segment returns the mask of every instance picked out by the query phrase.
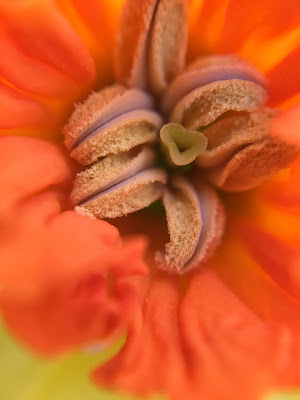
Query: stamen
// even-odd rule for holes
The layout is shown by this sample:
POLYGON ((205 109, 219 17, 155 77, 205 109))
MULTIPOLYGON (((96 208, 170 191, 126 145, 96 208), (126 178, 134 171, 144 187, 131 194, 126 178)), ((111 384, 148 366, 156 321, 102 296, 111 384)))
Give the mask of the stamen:
POLYGON ((196 188, 183 178, 178 177, 172 181, 171 188, 164 190, 163 201, 166 211, 170 241, 165 247, 167 254, 157 253, 156 258, 160 268, 172 272, 182 274, 202 265, 213 252, 219 243, 224 232, 225 220, 225 216, 221 202, 214 191, 205 185, 197 183, 196 188))
POLYGON ((150 169, 139 173, 106 190, 97 194, 75 208, 80 213, 89 214, 98 218, 117 218, 142 209, 148 206, 161 197, 164 185, 167 181, 167 175, 164 171, 157 169, 150 169))
POLYGON ((251 112, 255 111, 264 104, 267 98, 266 91, 260 86, 252 82, 238 79, 232 79, 225 81, 217 81, 194 90, 180 100, 176 105, 169 117, 170 121, 180 123, 189 129, 199 129, 212 123, 223 114, 229 111, 246 112, 251 112))
POLYGON ((155 95, 161 95, 166 88, 168 83, 184 68, 187 38, 188 2, 184 0, 129 0, 125 4, 121 17, 119 34, 115 51, 115 57, 114 64, 117 81, 132 87, 149 88, 155 95))
POLYGON ((66 147, 70 150, 72 150, 83 140, 90 134, 109 122, 118 117, 129 112, 140 109, 149 110, 153 108, 153 100, 148 94, 138 89, 131 89, 127 90, 124 86, 118 85, 112 85, 96 93, 92 93, 86 100, 84 103, 77 105, 68 123, 64 128, 65 142, 66 147))
POLYGON ((266 108, 264 111, 259 111, 248 114, 237 115, 222 119, 203 132, 208 137, 209 149, 197 157, 197 164, 203 167, 212 167, 205 170, 206 177, 215 185, 225 190, 232 191, 241 191, 250 189, 260 184, 282 169, 287 168, 299 154, 299 148, 295 146, 270 136, 271 126, 273 119, 277 116, 278 111, 266 108))
POLYGON ((71 195, 71 198, 75 204, 80 204, 96 194, 101 192, 123 181, 152 166, 155 160, 155 153, 150 147, 144 147, 135 155, 130 152, 125 152, 114 155, 109 155, 89 168, 77 174, 71 195))
POLYGON ((195 90, 215 82, 235 80, 241 80, 255 83, 262 88, 266 88, 266 82, 263 76, 254 68, 249 64, 244 61, 239 60, 237 57, 220 56, 218 57, 207 57, 198 59, 187 67, 185 71, 174 80, 170 85, 163 99, 162 108, 165 114, 169 115, 177 103, 183 98, 195 90))
POLYGON ((154 142, 156 140, 158 131, 162 125, 162 119, 157 112, 145 110, 136 110, 120 116, 119 116, 98 129, 92 133, 87 137, 71 152, 71 156, 84 165, 89 165, 95 162, 100 158, 112 153, 116 154, 120 152, 129 150, 134 147, 142 144, 154 142))
POLYGON ((180 272, 188 261, 190 260, 194 253, 201 233, 202 221, 200 206, 196 193, 193 187, 189 182, 182 178, 176 178, 172 183, 169 189, 165 189, 163 195, 163 202, 166 212, 170 242, 165 246, 166 254, 157 253, 156 259, 161 269, 180 272))
POLYGON ((152 92, 157 96, 161 96, 167 88, 168 84, 184 69, 187 43, 188 2, 184 0, 159 0, 157 9, 149 42, 149 85, 152 92))

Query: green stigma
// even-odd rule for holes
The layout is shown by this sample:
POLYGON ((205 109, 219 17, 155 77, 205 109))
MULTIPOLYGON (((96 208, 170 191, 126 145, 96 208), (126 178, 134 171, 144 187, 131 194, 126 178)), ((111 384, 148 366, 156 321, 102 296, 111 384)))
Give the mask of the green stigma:
POLYGON ((183 166, 189 164, 195 160, 198 156, 206 150, 207 146, 207 138, 200 132, 186 129, 181 125, 177 123, 170 123, 165 125, 161 129, 160 133, 160 137, 162 144, 163 150, 167 157, 169 162, 173 165, 178 166, 183 166))

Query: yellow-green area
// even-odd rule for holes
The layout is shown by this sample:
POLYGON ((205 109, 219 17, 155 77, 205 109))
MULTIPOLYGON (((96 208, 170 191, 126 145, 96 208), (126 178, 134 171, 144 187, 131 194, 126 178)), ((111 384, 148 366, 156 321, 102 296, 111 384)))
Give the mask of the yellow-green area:
POLYGON ((264 398, 266 399, 263 400, 300 400, 300 388, 299 391, 295 391, 281 392, 271 394, 264 398))
MULTIPOLYGON (((7 400, 124 400, 141 400, 140 398, 109 391, 100 388, 92 383, 88 377, 91 371, 96 367, 111 357, 119 350, 123 343, 124 339, 111 348, 100 353, 77 352, 50 360, 39 357, 27 350, 22 346, 9 334, 0 320, 0 400, 7 400)), ((268 395, 262 400, 300 400, 300 389, 299 391, 279 392, 268 395)), ((152 396, 146 400, 167 400, 161 396, 152 396)))
MULTIPOLYGON (((33 354, 29 351, 23 348, 5 329, 3 324, 0 320, 0 399, 3 400, 117 400, 138 400, 139 398, 104 390, 93 384, 89 378, 89 374, 94 368, 102 363, 118 351, 124 341, 121 341, 113 347, 100 353, 96 353, 78 352, 52 359, 44 359, 33 354)), ((162 397, 154 397, 149 400, 162 400, 162 397)))

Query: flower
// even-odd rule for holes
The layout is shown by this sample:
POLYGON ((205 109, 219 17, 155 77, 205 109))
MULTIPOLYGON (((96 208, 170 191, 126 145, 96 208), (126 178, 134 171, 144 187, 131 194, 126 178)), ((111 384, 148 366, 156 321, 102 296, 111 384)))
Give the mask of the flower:
MULTIPOLYGON (((60 144, 54 144, 73 104, 86 96, 96 82, 99 87, 110 82, 111 48, 120 4, 116 2, 48 1, 41 5, 38 1, 21 0, 11 4, 1 3, 1 19, 3 23, 1 45, 7 57, 0 63, 2 79, 0 124, 5 136, 0 140, 1 158, 1 234, 3 238, 0 251, 1 309, 7 325, 16 336, 39 352, 53 354, 95 342, 110 343, 128 329, 126 344, 116 356, 95 371, 93 375, 96 382, 114 389, 142 395, 165 393, 173 399, 187 398, 222 399, 257 399, 273 388, 299 385, 299 237, 299 190, 298 181, 299 161, 257 189, 239 194, 222 195, 228 217, 228 224, 221 246, 210 261, 200 269, 182 278, 168 275, 151 267, 151 256, 146 252, 147 266, 142 258, 147 240, 140 235, 125 239, 124 235, 138 232, 150 235, 150 249, 166 235, 156 214, 132 215, 118 224, 122 238, 115 227, 106 222, 89 219, 70 210, 69 190, 77 168, 60 144), (28 135, 50 140, 32 139, 28 135)), ((190 3, 190 35, 188 56, 191 60, 200 54, 235 52, 254 63, 270 80, 270 104, 284 110, 299 101, 299 1, 291 1, 288 8, 283 0, 269 1, 206 1, 202 3, 195 0, 190 3)), ((296 112, 286 111, 274 122, 274 135, 297 141, 298 117, 296 112)))

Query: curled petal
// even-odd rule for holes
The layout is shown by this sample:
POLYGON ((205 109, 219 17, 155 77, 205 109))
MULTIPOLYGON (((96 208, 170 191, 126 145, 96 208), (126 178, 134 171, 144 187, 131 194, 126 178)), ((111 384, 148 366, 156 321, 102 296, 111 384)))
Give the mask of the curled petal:
POLYGON ((118 231, 108 223, 83 217, 73 211, 61 212, 56 193, 46 192, 28 200, 14 210, 15 221, 9 221, 9 232, 1 231, 5 238, 0 247, 1 261, 0 279, 2 288, 0 303, 4 318, 15 334, 37 351, 45 353, 55 353, 77 346, 105 339, 113 334, 120 334, 127 317, 126 305, 127 297, 118 299, 115 293, 118 283, 122 276, 130 274, 142 274, 146 272, 142 257, 145 247, 145 240, 138 239, 123 243, 119 239, 118 231), (108 275, 118 277, 114 285, 109 284, 108 275))
POLYGON ((88 218, 73 211, 63 211, 69 204, 68 196, 64 193, 74 172, 59 146, 36 139, 21 137, 5 137, 0 140, 1 147, 2 177, 1 186, 3 201, 1 206, 0 283, 1 288, 0 303, 4 318, 9 325, 20 338, 37 350, 44 353, 53 353, 109 337, 119 333, 125 326, 130 308, 127 302, 130 296, 130 289, 118 292, 119 283, 126 275, 138 275, 146 273, 146 268, 142 258, 146 243, 145 238, 138 238, 122 241, 116 228, 106 222, 88 218))
POLYGON ((71 212, 54 218, 49 225, 43 224, 31 229, 27 226, 25 238, 24 233, 5 242, 1 247, 1 280, 2 290, 0 302, 4 320, 19 338, 38 352, 47 353, 57 353, 68 349, 101 341, 105 341, 112 336, 119 335, 125 328, 130 310, 130 288, 118 295, 118 282, 124 274, 145 273, 145 267, 141 258, 145 246, 143 241, 136 241, 122 245, 119 241, 116 229, 106 223, 86 218, 71 212), (109 285, 108 272, 119 277, 113 286, 109 285), (10 266, 10 275, 6 272, 10 266), (2 271, 8 275, 4 277, 2 271), (14 279, 17 273, 18 279, 14 279))

